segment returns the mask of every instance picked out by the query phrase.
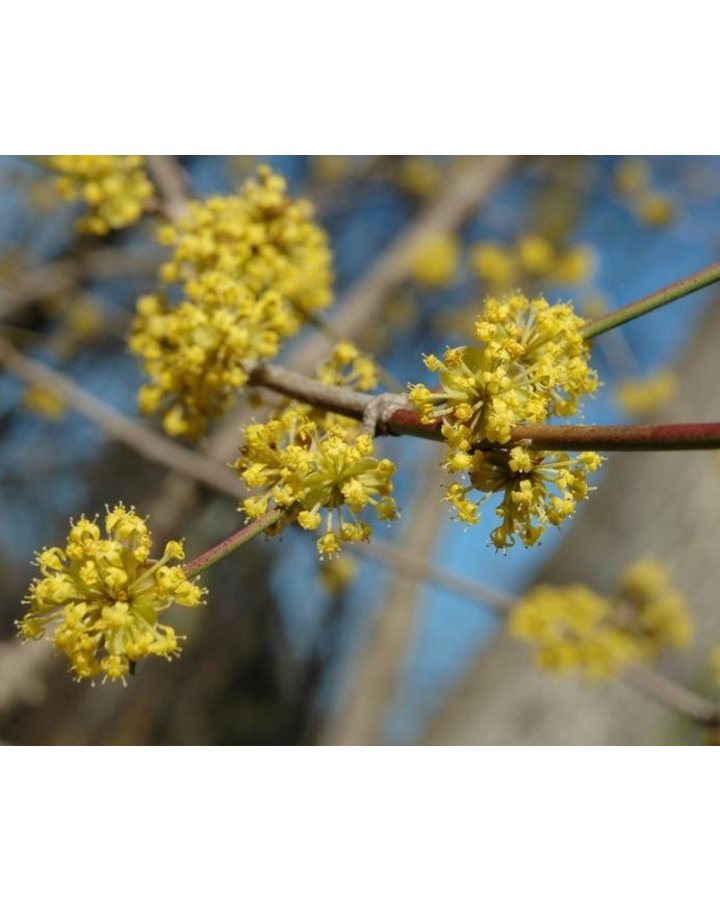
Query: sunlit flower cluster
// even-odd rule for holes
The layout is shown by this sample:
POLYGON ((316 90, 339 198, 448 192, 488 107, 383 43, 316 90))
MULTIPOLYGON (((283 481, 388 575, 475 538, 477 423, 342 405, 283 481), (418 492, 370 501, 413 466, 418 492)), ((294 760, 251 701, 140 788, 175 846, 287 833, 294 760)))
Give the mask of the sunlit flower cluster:
POLYGON ((203 435, 210 420, 219 416, 234 404, 239 389, 247 383, 250 371, 254 365, 277 354, 282 339, 294 331, 294 321, 288 318, 286 306, 276 291, 267 291, 259 297, 242 284, 219 274, 207 273, 197 279, 202 285, 202 302, 196 302, 190 297, 173 306, 164 294, 143 296, 139 300, 129 344, 131 350, 143 359, 144 371, 151 381, 141 387, 138 398, 140 410, 145 416, 161 411, 163 427, 168 434, 194 440, 203 435))
POLYGON ((529 233, 521 237, 516 243, 511 245, 492 241, 480 241, 471 248, 470 262, 478 279, 491 290, 502 291, 516 288, 521 285, 538 281, 566 284, 578 284, 588 281, 595 271, 595 257, 591 248, 582 244, 559 247, 544 235, 529 233))
POLYGON ((258 179, 247 181, 239 195, 214 197, 191 203, 179 223, 163 227, 158 234, 160 242, 173 248, 173 257, 160 271, 166 283, 180 283, 196 303, 202 300, 204 288, 201 276, 207 273, 225 276, 233 282, 244 284, 256 297, 271 289, 279 294, 288 308, 288 315, 315 312, 328 306, 332 299, 332 275, 331 256, 325 231, 314 222, 312 206, 307 200, 293 200, 288 196, 286 181, 264 164, 258 168, 258 179))
POLYGON ((417 245, 412 256, 410 274, 419 283, 429 288, 436 288, 444 286, 450 283, 454 277, 459 262, 461 245, 457 237, 450 234, 437 234, 428 237, 417 245))
POLYGON ((204 590, 189 580, 181 566, 169 565, 170 561, 184 559, 182 542, 168 541, 161 559, 151 560, 151 536, 144 520, 118 503, 105 517, 105 537, 96 521, 83 517, 72 525, 66 546, 46 548, 35 555, 42 577, 34 580, 25 601, 31 609, 18 624, 20 635, 27 639, 51 638, 57 648, 65 654, 77 679, 97 677, 123 680, 138 660, 153 655, 168 659, 179 653, 178 636, 172 627, 158 622, 159 614, 173 604, 192 607, 201 603, 204 590))
POLYGON ((660 371, 646 378, 626 379, 617 383, 615 388, 618 402, 623 410, 630 415, 647 415, 661 408, 677 394, 677 377, 670 371, 660 371))
POLYGON ((536 647, 535 660, 540 667, 560 672, 579 671, 591 678, 613 678, 628 665, 653 659, 668 646, 684 647, 691 641, 693 629, 682 595, 672 588, 667 570, 657 561, 646 559, 629 568, 623 575, 617 597, 609 599, 598 595, 582 584, 560 587, 540 586, 532 590, 511 613, 509 627, 511 634, 536 647))
POLYGON ((399 166, 398 179, 399 186, 410 194, 419 198, 427 198, 435 194, 442 183, 443 177, 443 169, 439 163, 431 159, 419 157, 412 157, 402 161, 399 166))
POLYGON ((481 345, 448 348, 442 360, 430 354, 424 357, 427 370, 439 373, 441 389, 436 392, 421 384, 414 385, 408 397, 427 422, 443 418, 445 438, 456 443, 486 440, 501 443, 509 442, 512 427, 521 423, 539 423, 553 415, 568 416, 577 412, 581 396, 594 392, 598 385, 597 375, 589 366, 589 347, 582 335, 583 320, 574 313, 570 303, 550 304, 541 297, 531 300, 518 292, 501 301, 489 297, 475 325, 475 336, 481 345))
POLYGON ((153 186, 146 174, 143 156, 83 155, 47 156, 48 165, 60 175, 55 181, 55 187, 62 198, 68 201, 83 201, 89 209, 76 223, 79 231, 102 236, 113 230, 123 228, 133 224, 139 219, 153 194, 153 186))
POLYGON ((558 526, 575 512, 577 503, 586 499, 590 490, 587 481, 588 474, 597 470, 603 459, 595 452, 584 452, 574 456, 556 451, 533 451, 524 447, 481 451, 452 446, 445 466, 451 472, 467 474, 468 482, 455 481, 447 488, 446 499, 454 509, 455 517, 466 524, 474 525, 479 521, 481 508, 491 495, 501 493, 503 498, 494 510, 502 523, 491 532, 491 542, 498 549, 505 550, 514 545, 518 538, 528 548, 539 541, 548 525, 558 526))
POLYGON ((249 181, 239 195, 192 203, 180 223, 163 227, 160 233, 160 241, 173 247, 173 257, 160 271, 163 282, 180 285, 184 295, 178 304, 170 300, 171 288, 140 298, 130 341, 131 350, 140 356, 150 381, 139 393, 140 408, 145 415, 161 411, 167 433, 194 439, 203 434, 209 420, 225 412, 233 403, 239 389, 247 382, 249 371, 260 362, 276 356, 283 341, 297 332, 308 316, 330 304, 332 276, 331 257, 325 232, 312 221, 312 209, 306 201, 292 201, 287 195, 286 182, 265 166, 260 166, 257 180, 249 181))
POLYGON ((338 417, 326 425, 307 416, 304 408, 291 405, 266 423, 247 426, 244 431, 244 443, 234 467, 248 487, 260 491, 244 501, 241 507, 250 518, 261 517, 272 504, 284 511, 283 522, 296 521, 304 529, 313 531, 322 530, 316 546, 320 555, 331 557, 339 552, 343 543, 369 540, 373 528, 359 515, 370 506, 378 519, 388 521, 397 517, 397 508, 392 495, 392 477, 396 466, 388 459, 379 459, 374 456, 373 440, 353 423, 338 417))

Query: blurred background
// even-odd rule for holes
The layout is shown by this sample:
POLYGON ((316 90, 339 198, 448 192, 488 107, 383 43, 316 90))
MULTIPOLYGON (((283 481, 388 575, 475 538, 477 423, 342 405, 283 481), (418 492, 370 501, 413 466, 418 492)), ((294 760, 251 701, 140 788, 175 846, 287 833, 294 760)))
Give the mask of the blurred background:
MULTIPOLYGON (((383 438, 380 449, 398 463, 396 486, 402 518, 369 545, 320 566, 312 535, 288 528, 280 538, 255 540, 207 573, 208 605, 176 613, 176 625, 188 638, 177 661, 146 660, 127 686, 76 684, 46 644, 21 645, 14 636, 36 549, 65 541, 68 519, 122 500, 146 515, 157 542, 185 534, 189 559, 242 525, 231 479, 202 480, 177 471, 163 454, 119 440, 112 410, 160 435, 157 423, 139 420, 134 403, 142 372, 125 343, 137 296, 154 288, 158 266, 168 254, 154 242, 154 217, 102 239, 76 235, 77 208, 57 197, 49 172, 23 158, 0 159, 0 311, 5 368, 0 373, 0 564, 0 742, 24 744, 592 744, 697 743, 694 728, 623 684, 590 683, 537 672, 527 647, 513 642, 473 594, 483 586, 518 596, 536 580, 560 584, 580 579, 599 591, 611 589, 624 565, 651 554, 670 564, 696 618, 697 637, 691 650, 663 660, 661 669, 715 699, 708 652, 720 639, 717 548, 720 465, 717 452, 616 454, 599 474, 597 492, 569 524, 546 533, 541 546, 499 554, 486 545, 494 520, 490 502, 480 525, 469 530, 451 521, 441 498, 441 448, 413 438, 383 438), (29 359, 60 373, 101 402, 100 411, 45 386, 29 359)), ((175 157, 194 196, 231 193, 265 161, 288 179, 293 196, 309 197, 330 237, 336 272, 336 299, 327 316, 333 331, 375 355, 389 375, 389 388, 424 379, 421 354, 463 342, 484 298, 514 287, 573 302, 586 317, 626 303, 717 260, 720 249, 720 157, 256 157, 175 157)), ((604 386, 585 408, 585 423, 718 419, 720 307, 712 287, 605 335, 594 343, 593 360, 604 386)), ((236 458, 241 423, 254 413, 240 402, 196 450, 221 467, 236 458)), ((308 327, 286 347, 279 361, 309 372, 331 343, 325 330, 308 327)))

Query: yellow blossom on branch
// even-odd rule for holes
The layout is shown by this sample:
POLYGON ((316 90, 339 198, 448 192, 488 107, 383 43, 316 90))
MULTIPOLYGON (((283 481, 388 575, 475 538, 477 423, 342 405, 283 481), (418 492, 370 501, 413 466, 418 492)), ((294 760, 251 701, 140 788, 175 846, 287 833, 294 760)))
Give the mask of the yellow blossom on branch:
POLYGON ((249 370, 263 360, 275 357, 283 339, 294 331, 294 322, 288 318, 286 308, 277 292, 269 290, 258 296, 241 283, 219 273, 206 273, 196 280, 202 285, 203 300, 200 304, 187 299, 173 306, 164 294, 142 296, 139 300, 129 343, 130 349, 142 358, 145 372, 151 381, 140 389, 138 401, 141 412, 146 415, 161 411, 164 429, 170 434, 194 440, 202 436, 210 420, 219 416, 233 405, 240 389, 247 383, 249 370))
POLYGON ((172 259, 163 267, 162 276, 167 283, 178 283, 185 294, 178 304, 171 302, 172 287, 140 298, 130 340, 130 349, 141 358, 150 383, 141 388, 138 405, 144 414, 162 413, 164 430, 173 435, 196 439, 202 435, 209 421, 225 412, 233 403, 255 365, 277 355, 283 342, 298 331, 308 315, 331 302, 332 268, 325 232, 312 221, 312 209, 305 201, 292 201, 287 195, 285 181, 266 166, 259 167, 257 181, 249 181, 239 196, 214 198, 190 204, 187 214, 178 224, 165 226, 160 232, 161 241, 174 247, 172 259))
POLYGON ((356 423, 345 424, 338 418, 326 427, 306 415, 304 408, 291 405, 266 423, 247 426, 244 430, 245 440, 234 467, 247 486, 260 492, 243 501, 242 508, 250 518, 260 518, 272 503, 285 512, 282 522, 296 521, 303 529, 323 532, 317 543, 319 555, 331 557, 340 552, 342 543, 368 540, 372 532, 371 525, 359 516, 369 506, 380 520, 389 521, 397 517, 397 508, 392 495, 392 476, 396 467, 390 460, 375 458, 372 438, 357 429, 356 423))
POLYGON ((204 290, 200 277, 205 273, 221 274, 247 287, 254 295, 259 296, 268 290, 274 290, 288 307, 288 314, 309 313, 326 308, 332 301, 332 262, 326 232, 314 222, 312 206, 308 201, 290 199, 285 180, 264 165, 259 167, 257 180, 249 180, 238 195, 213 197, 191 203, 179 223, 162 227, 159 234, 160 242, 173 248, 172 258, 162 269, 162 279, 169 283, 181 283, 196 302, 203 302, 204 290))
POLYGON ((479 520, 481 507, 492 494, 502 493, 502 499, 495 511, 502 523, 491 532, 491 541, 497 549, 505 550, 514 545, 517 537, 528 548, 539 541, 548 525, 558 526, 575 512, 577 503, 586 499, 591 488, 587 485, 587 475, 599 468, 602 459, 597 453, 585 452, 575 456, 555 451, 532 451, 524 447, 515 447, 509 450, 475 451, 459 448, 451 451, 445 462, 445 468, 454 473, 467 473, 468 484, 458 481, 451 483, 444 498, 454 509, 457 518, 467 524, 476 524, 479 520))
POLYGON ((78 220, 77 227, 79 231, 102 236, 113 230, 123 228, 133 224, 139 219, 153 194, 153 186, 146 174, 143 156, 81 155, 47 156, 47 164, 59 174, 54 186, 62 198, 68 201, 83 201, 89 211, 78 220))
POLYGON ((512 611, 509 623, 510 634, 536 647, 535 660, 540 667, 560 672, 579 671, 591 678, 615 678, 626 666, 653 659, 668 646, 684 647, 692 640, 693 626, 686 609, 684 597, 672 587, 668 570, 654 559, 643 559, 624 571, 615 598, 601 597, 580 583, 561 587, 539 586, 530 591, 512 611))
POLYGON ((371 358, 361 353, 355 345, 348 341, 341 341, 334 348, 330 357, 318 366, 316 374, 317 379, 324 384, 336 386, 350 387, 359 391, 369 391, 375 389, 379 382, 379 375, 377 366, 371 358))
POLYGON ((18 624, 20 635, 27 639, 51 638, 57 648, 65 654, 77 679, 97 677, 124 680, 135 661, 153 655, 169 659, 179 653, 178 638, 173 628, 158 621, 159 615, 173 604, 192 607, 201 603, 204 590, 190 581, 181 566, 167 565, 171 561, 184 559, 182 542, 169 541, 160 560, 151 559, 151 536, 144 520, 118 503, 105 517, 105 536, 96 521, 83 517, 72 525, 66 546, 46 548, 35 555, 42 577, 32 581, 26 601, 31 609, 18 624))
POLYGON ((448 348, 442 360, 429 354, 424 360, 428 370, 439 374, 440 390, 436 392, 421 383, 410 389, 409 399, 427 422, 442 417, 448 431, 475 441, 508 442, 512 427, 521 423, 538 423, 553 415, 567 416, 576 413, 582 396, 593 392, 598 386, 597 374, 588 366, 589 347, 582 335, 584 320, 577 316, 569 303, 550 304, 542 297, 530 300, 519 292, 501 301, 488 298, 474 329, 479 345, 448 348))

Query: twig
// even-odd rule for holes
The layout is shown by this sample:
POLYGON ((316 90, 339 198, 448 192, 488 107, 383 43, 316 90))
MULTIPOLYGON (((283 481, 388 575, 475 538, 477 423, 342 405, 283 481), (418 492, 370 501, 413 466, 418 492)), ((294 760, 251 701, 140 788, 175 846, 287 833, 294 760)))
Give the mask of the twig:
POLYGON ((8 371, 27 383, 50 390, 69 406, 99 426, 105 433, 130 447, 140 455, 152 461, 169 467, 191 479, 213 489, 237 497, 240 493, 237 477, 228 469, 154 432, 146 426, 116 411, 86 391, 66 376, 35 360, 31 360, 18 352, 6 341, 0 337, 0 361, 8 371))
POLYGON ((175 220, 182 215, 190 198, 190 193, 186 174, 176 156, 149 155, 145 157, 147 168, 159 194, 162 213, 171 220, 175 220))
POLYGON ((23 306, 47 296, 72 289, 83 281, 98 279, 109 279, 121 276, 146 275, 155 272, 162 259, 159 251, 128 252, 127 248, 104 248, 91 251, 74 258, 68 258, 44 264, 35 269, 24 272, 15 278, 11 284, 0 289, 0 316, 7 317, 23 306))
POLYGON ((612 329, 661 307, 675 300, 691 294, 720 280, 720 263, 716 263, 667 286, 638 300, 624 306, 588 323, 583 330, 586 339, 591 339, 612 329))
MULTIPOLYGON (((409 577, 423 579, 454 594, 461 596, 481 605, 502 619, 506 619, 515 601, 511 596, 460 577, 430 564, 413 554, 374 539, 372 544, 351 546, 352 552, 372 558, 381 563, 402 571, 409 577)), ((644 694, 669 709, 686 717, 704 727, 714 727, 720 724, 720 709, 718 705, 653 669, 636 666, 626 670, 621 679, 629 687, 644 694)))
MULTIPOLYGON (((619 451, 680 450, 712 449, 720 447, 720 422, 671 424, 587 426, 573 425, 518 425, 511 431, 511 444, 521 443, 540 449, 619 451)), ((389 394, 374 395, 325 384, 279 366, 269 364, 255 368, 251 374, 250 384, 262 386, 300 401, 359 420, 365 420, 368 408, 375 407, 376 432, 380 434, 407 435, 438 441, 442 440, 440 418, 428 424, 422 421, 419 413, 408 405, 403 395, 389 394)), ((477 449, 496 449, 500 445, 480 441, 477 449)))
POLYGON ((184 565, 185 572, 189 576, 196 576, 229 555, 237 549, 254 538, 279 521, 285 513, 281 509, 271 509, 262 516, 248 524, 243 528, 226 538, 217 545, 201 554, 193 560, 184 565))

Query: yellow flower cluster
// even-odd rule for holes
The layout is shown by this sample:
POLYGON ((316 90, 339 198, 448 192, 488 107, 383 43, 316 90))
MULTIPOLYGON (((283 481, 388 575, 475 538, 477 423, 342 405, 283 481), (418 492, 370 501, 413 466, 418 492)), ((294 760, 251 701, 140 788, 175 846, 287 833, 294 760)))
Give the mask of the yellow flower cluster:
POLYGON ((443 432, 447 440, 458 446, 484 440, 501 443, 509 442, 512 428, 519 423, 538 423, 553 415, 568 416, 577 412, 580 397, 596 390, 598 383, 597 375, 588 365, 589 347, 582 335, 584 320, 574 314, 571 303, 550 304, 541 297, 530 300, 518 292, 502 300, 487 298, 482 315, 475 322, 475 336, 481 345, 448 348, 442 360, 430 354, 424 357, 427 370, 440 373, 441 390, 435 393, 421 383, 412 387, 408 397, 427 423, 441 417, 444 421, 443 432))
POLYGON ((508 443, 513 427, 522 423, 540 423, 552 415, 568 416, 577 412, 581 397, 597 389, 597 374, 588 366, 589 350, 581 332, 583 322, 566 302, 550 305, 542 298, 530 300, 517 293, 500 302, 490 297, 475 324, 475 335, 481 345, 448 348, 442 360, 430 354, 424 358, 427 369, 439 373, 440 389, 434 392, 422 383, 412 387, 408 397, 426 423, 442 418, 442 433, 448 445, 445 469, 469 479, 469 484, 460 481, 450 484, 446 496, 460 521, 476 525, 483 497, 475 502, 467 495, 476 490, 486 495, 501 491, 506 495, 497 510, 503 524, 493 532, 492 542, 502 550, 512 545, 517 534, 527 547, 537 542, 548 524, 557 525, 574 512, 576 502, 587 497, 586 474, 597 469, 602 458, 592 452, 569 458, 568 454, 531 451, 521 448, 483 452, 473 448, 480 442, 508 443))
POLYGON ((675 207, 669 196, 652 188, 652 173, 647 163, 637 159, 628 159, 620 163, 615 171, 615 184, 619 193, 631 201, 631 208, 641 223, 652 228, 661 228, 671 224, 675 217, 675 207))
POLYGON ((392 495, 392 476, 396 467, 390 460, 375 458, 372 438, 360 431, 355 423, 336 417, 324 424, 309 417, 302 406, 290 405, 265 424, 253 424, 244 429, 245 441, 234 467, 247 486, 261 492, 243 501, 242 508, 250 518, 258 518, 266 512, 271 502, 285 513, 283 523, 296 520, 303 529, 315 531, 323 525, 322 510, 326 510, 323 533, 317 541, 317 549, 321 556, 331 557, 339 552, 343 543, 368 540, 372 532, 371 526, 358 515, 367 507, 372 507, 379 520, 389 521, 397 517, 397 508, 392 495))
POLYGON ((470 262, 479 280, 493 290, 500 291, 511 289, 520 284, 539 280, 567 284, 577 284, 587 281, 592 277, 595 267, 595 258, 592 249, 582 244, 571 245, 563 248, 558 247, 546 237, 533 233, 522 236, 513 246, 489 241, 478 242, 471 249, 470 262))
POLYGON ((416 248, 411 259, 410 275, 420 284, 429 288, 438 288, 449 284, 454 278, 460 256, 460 242, 456 236, 449 234, 438 234, 429 237, 421 242, 416 248))
POLYGON ((509 633, 536 647, 535 660, 540 667, 560 672, 579 671, 591 678, 613 678, 628 665, 652 659, 668 646, 686 647, 692 637, 692 624, 685 608, 684 598, 671 587, 667 570, 657 561, 646 559, 629 568, 623 575, 619 591, 614 600, 601 597, 580 583, 563 587, 540 586, 532 590, 510 614, 509 633))
POLYGON ((153 186, 145 173, 143 156, 81 155, 47 156, 48 165, 60 174, 55 183, 55 188, 62 198, 68 201, 81 200, 88 206, 88 212, 78 220, 77 227, 79 231, 101 236, 108 234, 111 230, 123 228, 133 224, 139 219, 153 194, 153 186))
POLYGON ((539 541, 548 525, 558 526, 574 513, 577 503, 587 498, 590 488, 587 483, 587 475, 599 468, 603 458, 593 452, 585 452, 574 456, 554 451, 532 451, 524 447, 486 451, 452 448, 445 465, 449 471, 468 473, 469 484, 454 482, 447 488, 446 499, 454 509, 456 518, 468 524, 477 524, 480 517, 480 508, 491 494, 502 493, 503 497, 495 511, 502 523, 491 532, 491 540, 495 548, 505 550, 514 545, 517 536, 527 548, 539 541), (480 499, 471 499, 472 492, 480 492, 480 499))
POLYGON ((379 375, 377 367, 372 359, 362 354, 355 345, 348 341, 341 341, 334 348, 330 357, 319 365, 316 372, 316 378, 324 384, 347 387, 360 391, 369 391, 377 388, 379 381, 379 375))
POLYGON ((186 217, 178 224, 162 228, 160 241, 174 246, 173 258, 160 271, 164 282, 180 284, 185 294, 179 305, 172 304, 164 291, 140 298, 129 348, 141 358, 150 383, 140 390, 139 403, 143 414, 163 413, 163 425, 168 433, 194 439, 202 435, 209 420, 224 413, 233 403, 239 389, 248 381, 248 372, 261 361, 276 356, 284 339, 296 333, 309 315, 331 303, 331 257, 325 232, 312 221, 312 210, 308 202, 288 199, 285 181, 266 166, 260 166, 257 180, 248 182, 239 196, 213 198, 190 205, 186 217))
POLYGON ((658 372, 647 378, 641 379, 627 379, 619 382, 616 386, 616 395, 621 408, 630 415, 643 415, 651 413, 661 408, 677 394, 677 379, 672 372, 658 372))
POLYGON ((136 661, 152 655, 170 658, 179 653, 178 638, 173 628, 158 622, 159 614, 173 604, 192 607, 201 603, 204 590, 188 580, 182 567, 167 564, 184 558, 182 542, 168 542, 161 560, 151 560, 151 536, 144 520, 118 503, 105 517, 105 538, 97 523, 84 517, 72 525, 66 546, 46 548, 35 555, 42 577, 34 580, 25 601, 31 609, 18 624, 20 635, 27 639, 41 639, 52 627, 54 645, 67 656, 72 670, 78 680, 102 675, 106 678, 123 680, 136 661))

